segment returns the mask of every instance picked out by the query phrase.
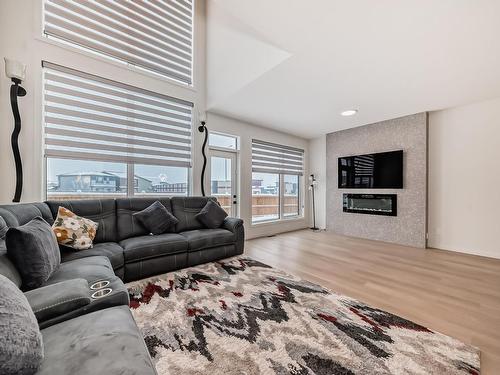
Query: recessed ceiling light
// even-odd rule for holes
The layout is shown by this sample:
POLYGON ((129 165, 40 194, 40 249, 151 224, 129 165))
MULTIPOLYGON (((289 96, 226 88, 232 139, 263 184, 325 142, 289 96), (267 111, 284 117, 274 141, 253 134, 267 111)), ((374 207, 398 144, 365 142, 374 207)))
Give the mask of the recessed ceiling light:
POLYGON ((348 110, 341 112, 342 117, 343 116, 350 116, 354 115, 359 111, 355 109, 350 109, 352 110, 348 110))

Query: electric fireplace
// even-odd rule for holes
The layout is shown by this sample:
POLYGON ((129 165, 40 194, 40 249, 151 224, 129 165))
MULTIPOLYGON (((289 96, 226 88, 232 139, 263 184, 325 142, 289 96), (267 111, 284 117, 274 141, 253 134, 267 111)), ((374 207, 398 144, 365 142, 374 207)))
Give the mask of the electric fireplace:
POLYGON ((345 212, 378 215, 393 216, 397 216, 397 194, 349 194, 345 193, 343 196, 343 211, 345 212))

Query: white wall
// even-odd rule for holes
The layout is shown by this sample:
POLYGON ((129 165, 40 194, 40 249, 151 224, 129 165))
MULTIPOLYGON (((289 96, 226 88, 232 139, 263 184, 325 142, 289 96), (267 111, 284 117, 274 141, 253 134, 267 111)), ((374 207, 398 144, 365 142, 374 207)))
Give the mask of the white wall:
MULTIPOLYGON (((15 168, 9 139, 13 128, 13 121, 9 96, 10 80, 5 76, 3 57, 8 57, 27 64, 27 76, 23 85, 27 91, 27 96, 18 100, 22 119, 22 129, 20 137, 20 146, 24 171, 24 185, 22 202, 43 200, 44 171, 42 115, 42 74, 41 61, 44 60, 150 90, 187 100, 195 103, 195 116, 205 108, 205 58, 205 1, 200 0, 196 1, 195 27, 197 34, 195 42, 195 66, 194 77, 195 87, 187 87, 151 74, 143 73, 121 63, 116 63, 90 53, 84 53, 74 48, 49 40, 42 36, 41 16, 42 12, 42 1, 22 0, 0 0, 0 175, 2 179, 2 189, 0 189, 0 204, 11 202, 14 193, 15 183, 15 168)), ((201 135, 195 131, 193 145, 194 149, 199 148, 201 135)), ((200 163, 195 159, 193 169, 194 176, 200 173, 200 163)), ((195 194, 200 194, 200 184, 195 184, 193 189, 195 194)))
POLYGON ((463 252, 491 257, 500 258, 500 244, 499 239, 500 227, 500 98, 494 100, 433 112, 429 116, 429 214, 428 219, 429 239, 428 243, 430 247, 463 252))
POLYGON ((278 143, 303 149, 305 150, 305 165, 307 168, 308 162, 308 158, 309 142, 304 139, 251 124, 246 123, 235 119, 218 115, 212 113, 208 113, 207 120, 207 126, 212 131, 217 131, 238 136, 240 137, 239 169, 240 173, 239 199, 240 209, 240 216, 245 221, 246 238, 252 238, 305 228, 309 225, 307 205, 308 192, 306 187, 308 172, 306 167, 305 176, 302 180, 302 190, 305 194, 306 203, 305 208, 304 217, 299 219, 291 219, 281 222, 267 223, 263 223, 252 225, 251 220, 251 197, 252 193, 251 186, 252 177, 251 164, 251 144, 252 138, 278 143))
MULTIPOLYGON (((315 190, 316 226, 321 229, 326 229, 326 137, 324 134, 323 136, 316 138, 310 140, 309 145, 310 154, 309 161, 309 173, 314 174, 318 183, 315 190)), ((312 218, 312 210, 311 208, 310 223, 312 227, 313 223, 312 218)))

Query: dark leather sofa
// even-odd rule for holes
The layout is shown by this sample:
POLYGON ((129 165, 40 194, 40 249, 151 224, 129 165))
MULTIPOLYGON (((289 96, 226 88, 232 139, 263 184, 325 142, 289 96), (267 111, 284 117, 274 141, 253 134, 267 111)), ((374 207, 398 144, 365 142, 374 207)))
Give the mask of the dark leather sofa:
MULTIPOLYGON (((79 215, 96 221, 99 225, 92 249, 78 251, 61 248, 61 265, 42 288, 24 292, 42 329, 45 351, 45 358, 39 374, 139 374, 154 374, 155 370, 147 349, 128 308, 129 300, 127 289, 123 283, 210 261, 242 254, 244 245, 244 231, 242 219, 228 217, 219 229, 206 229, 195 219, 196 215, 212 197, 150 197, 95 200, 50 201, 39 203, 0 205, 0 213, 9 227, 23 225, 39 215, 52 225, 60 205, 79 215), (133 214, 146 208, 158 199, 180 222, 168 233, 153 236, 137 221, 133 214), (103 280, 109 282, 110 293, 102 298, 92 298, 91 284, 103 280)), ((6 254, 4 241, 0 245, 0 273, 22 288, 21 276, 6 254)))

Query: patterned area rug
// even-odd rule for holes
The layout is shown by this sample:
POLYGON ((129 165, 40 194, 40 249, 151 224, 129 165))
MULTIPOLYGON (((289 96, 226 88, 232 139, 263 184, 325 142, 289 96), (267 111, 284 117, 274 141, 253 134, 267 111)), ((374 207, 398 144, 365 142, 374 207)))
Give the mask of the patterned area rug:
POLYGON ((319 286, 284 273, 247 257, 237 257, 182 270, 128 284, 132 313, 143 334, 159 375, 200 374, 290 374, 295 375, 322 374, 479 374, 479 350, 397 316, 368 306, 351 298, 333 293, 319 286))

